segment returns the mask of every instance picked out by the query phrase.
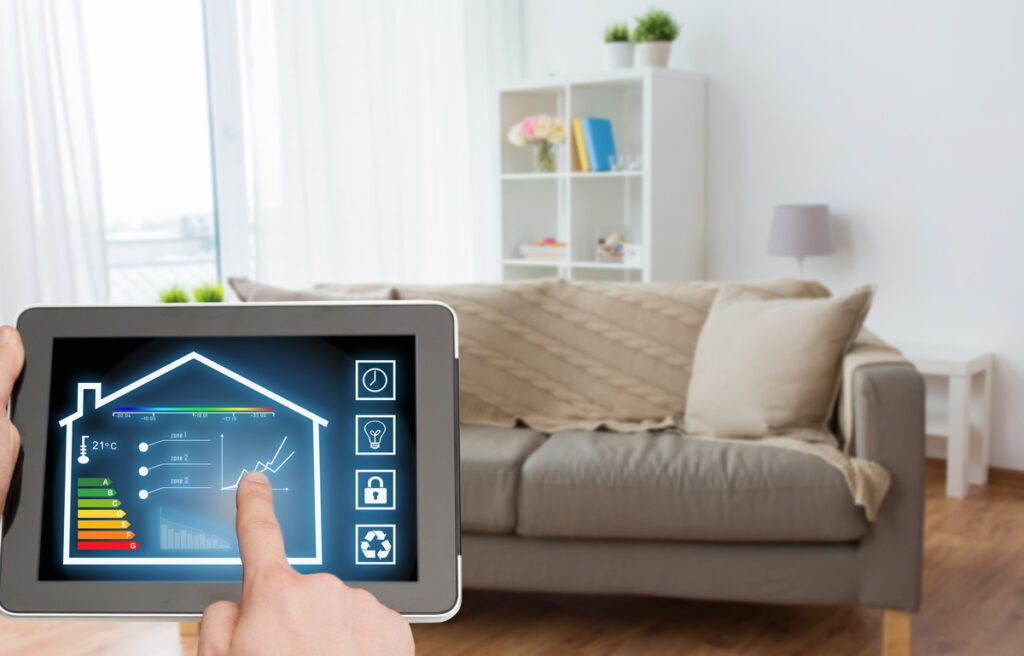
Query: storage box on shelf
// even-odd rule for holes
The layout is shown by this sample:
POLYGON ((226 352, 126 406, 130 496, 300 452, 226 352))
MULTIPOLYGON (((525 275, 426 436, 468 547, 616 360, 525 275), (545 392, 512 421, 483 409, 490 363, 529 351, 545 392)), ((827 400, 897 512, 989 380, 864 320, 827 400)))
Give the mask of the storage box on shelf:
POLYGON ((503 277, 510 280, 558 276, 581 280, 636 281, 701 279, 703 275, 705 110, 705 79, 689 72, 656 69, 633 69, 509 84, 500 89, 500 205, 503 277), (638 167, 615 171, 583 171, 573 140, 571 121, 575 117, 599 117, 611 120, 616 151, 638 167), (513 146, 504 136, 509 128, 528 114, 547 113, 565 120, 568 139, 556 149, 557 171, 549 173, 534 172, 534 148, 513 146), (548 236, 569 244, 567 261, 541 262, 521 258, 520 246, 548 236), (597 238, 609 231, 623 232, 639 251, 623 261, 598 261, 597 238))

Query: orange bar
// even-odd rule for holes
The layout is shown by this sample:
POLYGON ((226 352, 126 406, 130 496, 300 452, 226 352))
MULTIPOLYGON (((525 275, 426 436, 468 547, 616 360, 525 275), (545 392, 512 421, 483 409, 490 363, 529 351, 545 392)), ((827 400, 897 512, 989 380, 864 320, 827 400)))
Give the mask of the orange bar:
POLYGON ((77 529, 126 529, 130 526, 130 522, 123 520, 78 520, 77 525, 77 529))
POLYGON ((101 530, 79 530, 77 535, 79 540, 129 540, 135 537, 135 533, 131 531, 101 530))

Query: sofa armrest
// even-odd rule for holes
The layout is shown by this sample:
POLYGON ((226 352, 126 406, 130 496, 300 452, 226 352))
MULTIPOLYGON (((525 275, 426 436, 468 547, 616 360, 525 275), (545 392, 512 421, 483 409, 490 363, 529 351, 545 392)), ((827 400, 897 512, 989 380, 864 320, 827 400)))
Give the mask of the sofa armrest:
POLYGON ((919 608, 921 593, 925 481, 924 424, 924 386, 922 377, 912 365, 905 361, 863 365, 854 372, 852 383, 853 440, 857 457, 877 462, 888 470, 892 477, 892 483, 876 519, 860 542, 861 564, 861 604, 914 612, 919 608))

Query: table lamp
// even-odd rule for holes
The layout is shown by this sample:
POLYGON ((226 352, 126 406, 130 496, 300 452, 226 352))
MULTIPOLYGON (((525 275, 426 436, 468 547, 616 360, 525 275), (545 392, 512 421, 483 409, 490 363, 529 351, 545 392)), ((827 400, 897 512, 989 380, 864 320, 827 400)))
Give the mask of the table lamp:
POLYGON ((768 247, 768 255, 795 257, 798 263, 799 277, 803 279, 803 263, 805 257, 832 254, 836 250, 829 218, 829 207, 823 204, 804 204, 800 205, 780 205, 775 210, 768 247))

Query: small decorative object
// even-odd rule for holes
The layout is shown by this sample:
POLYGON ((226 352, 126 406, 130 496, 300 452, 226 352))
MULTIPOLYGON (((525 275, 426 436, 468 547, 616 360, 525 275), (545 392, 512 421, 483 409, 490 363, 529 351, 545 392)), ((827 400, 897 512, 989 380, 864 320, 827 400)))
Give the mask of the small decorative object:
POLYGON ((187 303, 190 299, 185 289, 179 285, 175 284, 167 288, 160 291, 159 294, 160 303, 187 303))
POLYGON ((218 282, 205 282, 193 289, 193 298, 198 303, 218 303, 224 301, 224 289, 222 284, 218 282))
POLYGON ((667 67, 672 43, 679 34, 679 26, 672 18, 670 13, 664 10, 651 8, 645 15, 636 17, 636 25, 632 34, 632 40, 636 45, 635 67, 649 66, 658 67, 667 67))
POLYGON ((630 171, 640 171, 642 164, 642 159, 640 155, 634 154, 630 154, 628 157, 628 166, 630 171))
POLYGON ((805 257, 832 254, 836 250, 829 218, 829 206, 822 204, 811 204, 807 205, 781 205, 776 208, 771 229, 768 251, 768 255, 796 257, 799 277, 803 279, 803 265, 805 257))
POLYGON ((547 114, 538 114, 524 117, 521 121, 512 127, 507 135, 509 142, 515 146, 534 145, 536 149, 535 171, 542 173, 554 172, 556 168, 554 146, 563 143, 566 138, 566 132, 565 123, 563 119, 553 117, 547 114))
POLYGON ((632 243, 627 243, 624 247, 624 252, 623 263, 625 266, 636 267, 642 266, 642 248, 640 244, 632 243))
POLYGON ((608 155, 609 170, 615 172, 627 171, 627 162, 626 155, 608 155))
POLYGON ((604 33, 606 66, 610 69, 625 69, 633 66, 634 46, 629 37, 629 29, 626 23, 613 23, 606 28, 604 33))
POLYGON ((523 259, 529 261, 566 261, 568 258, 568 244, 560 241, 552 237, 535 240, 529 244, 524 244, 520 246, 520 254, 523 259))
POLYGON ((597 244, 596 259, 600 262, 623 262, 625 254, 625 248, 627 244, 627 238, 622 232, 614 231, 610 231, 598 237, 597 244))

